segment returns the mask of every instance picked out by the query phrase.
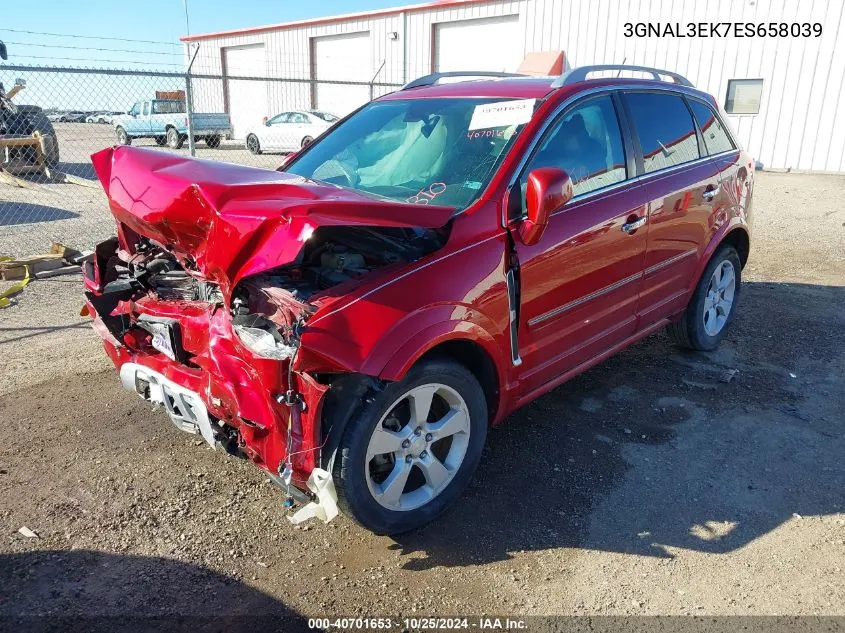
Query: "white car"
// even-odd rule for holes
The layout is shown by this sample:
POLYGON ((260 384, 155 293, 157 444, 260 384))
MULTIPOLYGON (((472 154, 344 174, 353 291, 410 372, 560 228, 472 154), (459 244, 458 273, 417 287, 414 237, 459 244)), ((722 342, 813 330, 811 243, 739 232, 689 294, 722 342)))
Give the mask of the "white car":
POLYGON ((283 112, 248 130, 246 137, 246 147, 254 154, 258 154, 264 151, 279 151, 288 152, 297 151, 306 146, 337 121, 339 117, 327 112, 316 110, 298 110, 283 112))

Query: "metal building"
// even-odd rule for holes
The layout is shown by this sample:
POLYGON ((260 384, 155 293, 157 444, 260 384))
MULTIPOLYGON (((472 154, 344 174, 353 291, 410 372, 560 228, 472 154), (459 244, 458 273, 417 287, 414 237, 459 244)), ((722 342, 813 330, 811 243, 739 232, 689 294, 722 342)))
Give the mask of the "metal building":
POLYGON ((767 168, 845 172, 845 126, 835 124, 845 112, 845 28, 844 0, 564 0, 441 0, 426 4, 184 37, 188 56, 199 43, 192 72, 226 75, 223 84, 197 78, 194 93, 195 107, 202 111, 229 111, 237 137, 247 124, 290 108, 320 108, 344 114, 374 96, 388 92, 418 76, 437 71, 462 69, 515 71, 528 53, 563 50, 566 67, 605 63, 621 63, 662 67, 681 73, 720 101, 745 147, 767 168), (750 25, 740 38, 731 28, 727 36, 708 31, 713 20, 750 25), (704 23, 706 36, 686 37, 689 23, 704 23), (777 36, 758 35, 755 30, 774 24, 777 36))

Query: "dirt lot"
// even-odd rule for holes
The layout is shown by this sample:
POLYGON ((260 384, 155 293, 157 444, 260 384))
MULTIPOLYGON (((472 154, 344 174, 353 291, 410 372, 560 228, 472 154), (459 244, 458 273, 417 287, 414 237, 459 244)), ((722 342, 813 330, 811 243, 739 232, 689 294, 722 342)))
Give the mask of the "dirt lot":
MULTIPOLYGON (((113 232, 113 223, 107 209, 105 197, 90 163, 90 154, 116 143, 112 125, 77 123, 55 123, 62 161, 55 171, 70 175, 92 186, 63 182, 49 181, 42 175, 27 176, 28 187, 19 188, 0 182, 0 254, 28 255, 44 253, 54 239, 81 248, 90 247, 113 232)), ((285 155, 277 153, 254 155, 248 152, 240 141, 224 141, 218 149, 207 148, 203 142, 196 143, 197 157, 275 169, 282 161, 285 155)), ((187 144, 179 151, 156 146, 152 139, 135 139, 133 145, 189 156, 187 144)))
POLYGON ((492 432, 480 471, 460 504, 434 525, 398 539, 373 536, 342 516, 328 525, 291 526, 285 518, 281 493, 248 463, 227 458, 174 429, 164 416, 121 388, 78 310, 81 303, 78 279, 32 283, 16 306, 0 312, 0 418, 8 432, 0 457, 0 614, 276 614, 386 616, 432 614, 845 614, 845 208, 845 178, 762 173, 757 185, 756 234, 735 323, 720 351, 708 354, 683 353, 659 333, 521 410, 492 432), (23 525, 40 535, 29 540, 16 532, 23 525), (723 381, 726 370, 738 370, 730 382, 723 381))

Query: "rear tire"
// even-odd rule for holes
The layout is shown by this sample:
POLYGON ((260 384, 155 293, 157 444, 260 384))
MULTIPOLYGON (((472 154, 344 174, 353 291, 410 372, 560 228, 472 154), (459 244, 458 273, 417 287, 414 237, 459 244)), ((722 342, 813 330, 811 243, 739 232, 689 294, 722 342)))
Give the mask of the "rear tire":
POLYGON ((686 309, 678 322, 668 325, 667 330, 670 337, 679 346, 698 351, 709 351, 717 348, 734 316, 740 292, 741 278, 741 262, 737 252, 731 245, 722 245, 715 252, 704 271, 686 309))
POLYGON ((301 144, 301 148, 303 149, 305 148, 313 142, 314 138, 310 136, 306 136, 302 139, 301 144))
POLYGON ((184 143, 186 137, 178 132, 173 126, 167 130, 166 135, 167 144, 170 148, 175 149, 180 149, 184 143))
POLYGON ((221 137, 218 135, 213 135, 205 138, 205 142, 208 147, 213 149, 218 148, 221 142, 221 137))
POLYGON ((164 146, 167 142, 167 138, 164 136, 159 135, 159 136, 154 137, 154 140, 157 146, 164 146))
POLYGON ((117 143, 120 145, 131 145, 131 139, 125 129, 119 126, 116 130, 117 143))
POLYGON ((246 139, 246 146, 249 151, 253 154, 257 155, 261 153, 260 143, 258 137, 254 134, 249 134, 246 139))
POLYGON ((340 507, 362 526, 379 534, 397 534, 417 528, 432 521, 456 500, 467 486, 479 463, 485 442, 488 423, 486 397, 476 378, 463 366, 445 359, 437 359, 415 365, 401 381, 388 384, 383 390, 365 398, 345 429, 339 445, 332 472, 340 507))

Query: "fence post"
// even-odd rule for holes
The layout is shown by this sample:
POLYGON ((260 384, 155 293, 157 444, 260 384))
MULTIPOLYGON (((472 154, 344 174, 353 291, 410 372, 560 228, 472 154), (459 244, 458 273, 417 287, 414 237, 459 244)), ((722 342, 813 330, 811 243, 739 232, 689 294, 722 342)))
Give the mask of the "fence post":
POLYGON ((185 86, 186 108, 187 128, 189 152, 192 157, 196 156, 195 140, 194 139, 192 118, 193 114, 192 97, 192 82, 190 73, 190 69, 185 75, 185 86))
POLYGON ((199 50, 199 44, 197 44, 192 57, 185 74, 185 87, 186 109, 187 129, 189 153, 192 157, 196 157, 196 151, 193 130, 193 124, 192 120, 193 114, 192 91, 192 85, 191 70, 199 50))

